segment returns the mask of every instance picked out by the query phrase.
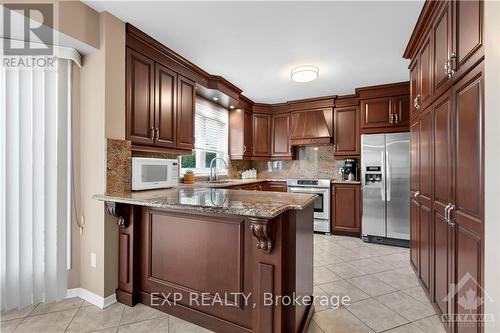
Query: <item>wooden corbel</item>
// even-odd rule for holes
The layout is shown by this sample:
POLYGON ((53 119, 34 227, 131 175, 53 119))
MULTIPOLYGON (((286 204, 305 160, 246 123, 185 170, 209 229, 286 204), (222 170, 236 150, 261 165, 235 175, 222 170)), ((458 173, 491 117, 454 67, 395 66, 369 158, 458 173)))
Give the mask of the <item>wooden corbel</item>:
POLYGON ((110 215, 118 218, 117 223, 119 227, 123 228, 127 228, 128 226, 128 205, 126 205, 114 202, 106 201, 105 204, 107 212, 110 215))
POLYGON ((249 216, 249 220, 251 224, 251 229, 254 236, 257 240, 257 248, 268 254, 271 253, 273 244, 273 225, 269 219, 250 217, 249 216))

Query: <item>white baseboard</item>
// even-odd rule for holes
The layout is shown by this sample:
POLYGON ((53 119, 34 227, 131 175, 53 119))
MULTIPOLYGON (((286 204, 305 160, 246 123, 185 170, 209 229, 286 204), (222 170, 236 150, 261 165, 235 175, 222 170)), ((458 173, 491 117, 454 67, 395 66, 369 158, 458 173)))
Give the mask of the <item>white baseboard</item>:
POLYGON ((105 298, 83 288, 74 288, 67 290, 67 298, 78 297, 102 309, 103 309, 117 302, 116 298, 116 294, 113 294, 105 298))

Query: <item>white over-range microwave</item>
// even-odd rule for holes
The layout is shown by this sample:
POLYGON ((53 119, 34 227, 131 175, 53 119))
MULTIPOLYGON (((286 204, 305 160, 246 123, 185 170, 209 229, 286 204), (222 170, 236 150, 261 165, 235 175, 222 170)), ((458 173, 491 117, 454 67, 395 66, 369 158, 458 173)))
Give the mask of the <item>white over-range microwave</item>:
POLYGON ((178 185, 178 160, 174 159, 148 158, 140 157, 132 157, 132 190, 143 190, 174 187, 178 185))

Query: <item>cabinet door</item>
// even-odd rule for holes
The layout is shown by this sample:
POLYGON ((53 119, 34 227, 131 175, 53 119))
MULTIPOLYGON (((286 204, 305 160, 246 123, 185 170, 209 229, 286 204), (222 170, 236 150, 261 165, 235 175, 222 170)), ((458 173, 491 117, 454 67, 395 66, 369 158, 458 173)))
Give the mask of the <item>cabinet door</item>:
POLYGON ((432 138, 432 113, 429 107, 420 117, 419 138, 419 194, 418 198, 419 204, 419 275, 426 291, 430 294, 431 280, 431 230, 432 216, 431 212, 432 202, 432 152, 431 148, 432 138))
POLYGON ((291 149, 289 139, 289 130, 290 126, 289 121, 289 114, 281 114, 272 116, 272 155, 284 157, 291 156, 291 149))
POLYGON ((436 101, 432 106, 434 124, 433 129, 433 201, 433 232, 432 243, 434 282, 432 300, 437 306, 442 314, 449 314, 450 309, 448 304, 447 297, 452 279, 453 229, 449 226, 445 216, 445 210, 448 204, 453 201, 452 194, 452 190, 453 170, 452 166, 453 144, 452 128, 453 124, 452 116, 451 97, 449 91, 436 101))
POLYGON ((357 185, 334 185, 332 188, 332 219, 333 231, 355 233, 360 233, 360 214, 359 210, 360 198, 360 187, 357 185))
POLYGON ((455 62, 456 78, 465 73, 484 56, 483 45, 483 0, 460 0, 458 1, 453 1, 454 9, 453 13, 454 23, 454 28, 455 36, 453 49, 455 53, 455 62))
POLYGON ((271 152, 271 115, 265 114, 253 114, 253 156, 260 157, 269 157, 271 152))
POLYGON ((421 47, 418 55, 419 59, 419 98, 418 96, 421 111, 425 109, 428 105, 432 94, 432 78, 433 70, 431 48, 431 35, 429 34, 424 41, 421 47))
POLYGON ((287 187, 286 182, 282 181, 273 181, 271 182, 267 182, 266 187, 266 191, 281 192, 287 192, 287 187))
POLYGON ((420 72, 419 63, 419 59, 417 55, 412 61, 409 68, 410 72, 410 119, 414 119, 418 114, 420 110, 416 105, 417 100, 420 93, 419 88, 420 90, 419 81, 419 70, 420 72))
POLYGON ((127 54, 126 65, 127 69, 126 74, 126 114, 126 136, 133 144, 148 145, 153 145, 154 139, 154 61, 131 49, 127 49, 127 54))
POLYGON ((355 106, 350 106, 348 107, 334 108, 334 142, 335 146, 334 150, 336 155, 359 155, 360 153, 359 115, 359 107, 355 106))
MULTIPOLYGON (((454 138, 455 146, 453 195, 455 199, 455 208, 450 214, 451 219, 455 222, 456 234, 455 255, 456 275, 454 283, 462 287, 456 293, 455 313, 459 315, 473 315, 483 312, 482 306, 472 308, 460 300, 466 299, 471 289, 475 296, 481 299, 484 297, 482 288, 483 284, 483 248, 484 226, 484 182, 483 178, 484 166, 484 122, 484 97, 483 64, 480 64, 456 83, 452 90, 452 106, 454 114, 454 138)), ((476 323, 479 325, 471 326, 457 325, 457 332, 478 332, 482 331, 481 323, 476 323)))
POLYGON ((392 111, 393 117, 392 126, 408 126, 409 122, 409 95, 400 95, 402 96, 397 96, 392 99, 392 111))
POLYGON ((244 139, 245 131, 245 121, 244 112, 240 109, 236 110, 229 111, 229 153, 232 159, 241 159, 245 151, 244 139))
POLYGON ((155 67, 155 126, 157 130, 155 145, 163 147, 176 148, 176 110, 177 74, 165 67, 157 63, 156 62, 155 67))
POLYGON ((410 124, 410 194, 412 198, 410 202, 410 259, 413 266, 418 272, 419 264, 418 258, 419 254, 419 212, 419 203, 416 195, 419 185, 419 134, 420 122, 418 118, 410 124))
POLYGON ((365 100, 361 101, 361 110, 362 114, 361 118, 362 122, 361 127, 364 128, 374 128, 387 127, 392 126, 391 121, 391 97, 385 97, 383 98, 377 98, 365 100))
POLYGON ((245 111, 244 114, 244 144, 243 148, 244 152, 244 156, 249 157, 252 155, 253 147, 253 120, 252 113, 250 112, 245 111))
POLYGON ((434 91, 436 95, 440 95, 442 91, 446 90, 450 86, 451 81, 448 77, 445 67, 451 56, 452 50, 452 29, 451 6, 451 2, 442 0, 440 9, 432 28, 433 48, 433 52, 434 58, 433 63, 434 91))
POLYGON ((191 150, 194 146, 194 130, 195 108, 195 83, 188 79, 179 75, 178 78, 178 90, 177 113, 177 148, 191 150))

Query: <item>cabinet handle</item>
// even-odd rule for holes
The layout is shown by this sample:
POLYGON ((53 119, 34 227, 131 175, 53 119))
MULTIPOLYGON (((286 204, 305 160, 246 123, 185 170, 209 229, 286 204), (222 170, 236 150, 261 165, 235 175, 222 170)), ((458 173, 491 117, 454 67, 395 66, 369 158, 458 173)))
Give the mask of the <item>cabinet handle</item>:
POLYGON ((445 64, 444 69, 445 67, 445 72, 448 78, 452 78, 452 77, 455 73, 455 68, 456 64, 455 59, 456 61, 456 54, 454 51, 449 57, 445 64))
POLYGON ((246 153, 247 149, 246 145, 243 145, 243 153, 246 153))
POLYGON ((395 121, 393 122, 398 123, 399 122, 399 118, 397 113, 394 113, 394 115, 395 121))
POLYGON ((419 94, 415 97, 414 101, 414 105, 415 109, 417 109, 418 110, 421 106, 421 95, 419 94))
POLYGON ((333 144, 333 151, 336 152, 337 152, 337 148, 336 144, 333 144))
POLYGON ((451 204, 449 203, 448 203, 445 208, 444 216, 446 221, 448 224, 449 226, 450 222, 448 216, 448 209, 449 209, 451 204))
POLYGON ((391 111, 389 114, 389 123, 392 124, 393 122, 393 114, 391 111))
POLYGON ((151 127, 150 130, 150 138, 153 142, 155 139, 155 127, 151 127))
POLYGON ((451 227, 454 227, 456 223, 451 219, 451 213, 454 209, 455 207, 454 205, 450 203, 450 207, 448 209, 448 220, 451 227))
POLYGON ((414 194, 414 199, 418 199, 418 198, 420 194, 419 190, 418 192, 417 190, 414 194))
POLYGON ((156 141, 159 140, 160 134, 159 128, 156 128, 156 132, 155 130, 156 134, 156 141))

